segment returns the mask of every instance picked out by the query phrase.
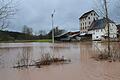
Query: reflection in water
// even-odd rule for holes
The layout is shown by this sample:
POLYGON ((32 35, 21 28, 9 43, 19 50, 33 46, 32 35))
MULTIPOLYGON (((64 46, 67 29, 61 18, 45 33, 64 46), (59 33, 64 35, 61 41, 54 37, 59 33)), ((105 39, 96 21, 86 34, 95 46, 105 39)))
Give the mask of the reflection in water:
POLYGON ((32 59, 32 52, 31 54, 32 48, 30 47, 26 47, 21 49, 22 52, 19 52, 16 58, 17 58, 16 62, 17 60, 16 64, 17 62, 17 66, 22 66, 27 68, 29 64, 30 66, 32 59))
POLYGON ((0 48, 0 68, 3 68, 8 65, 4 64, 7 63, 6 59, 8 55, 6 54, 8 53, 10 49, 8 48, 0 48))
MULTIPOLYGON (((58 43, 54 44, 54 51, 51 43, 26 43, 6 44, 2 44, 2 46, 0 48, 0 59, 1 63, 3 62, 5 67, 4 68, 0 68, 0 80, 120 80, 120 63, 118 62, 111 63, 105 62, 99 62, 95 61, 91 58, 94 54, 98 53, 98 51, 95 46, 96 43, 86 42, 88 43, 83 42, 81 43, 58 43), (22 61, 21 64, 26 64, 33 63, 30 61, 40 59, 42 54, 47 54, 45 53, 49 53, 56 56, 63 56, 68 59, 69 59, 73 60, 71 64, 63 65, 55 65, 47 66, 43 68, 37 69, 32 67, 27 69, 19 70, 11 68, 14 64, 15 66, 18 61, 22 61)), ((97 43, 97 46, 99 46, 101 50, 102 49, 106 47, 107 47, 107 45, 103 43, 97 43)), ((120 46, 120 45, 116 44, 111 44, 114 46, 120 46)), ((1 65, 3 65, 2 63, 1 65)))

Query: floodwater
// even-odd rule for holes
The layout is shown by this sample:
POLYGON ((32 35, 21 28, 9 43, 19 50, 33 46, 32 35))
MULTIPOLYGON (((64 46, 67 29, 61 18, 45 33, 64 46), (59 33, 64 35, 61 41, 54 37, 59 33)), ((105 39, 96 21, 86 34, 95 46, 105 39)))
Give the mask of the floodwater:
MULTIPOLYGON (((118 62, 111 62, 111 63, 104 61, 100 62, 95 60, 91 58, 94 54, 98 53, 98 51, 96 48, 96 44, 101 50, 107 47, 107 45, 106 44, 91 42, 80 42, 78 43, 56 43, 53 45, 52 43, 0 43, 0 80, 120 80, 120 63, 118 62), (55 65, 45 66, 41 68, 29 67, 31 68, 25 69, 17 69, 11 68, 17 64, 18 59, 20 59, 22 55, 25 55, 26 53, 31 63, 32 63, 32 61, 40 59, 41 55, 44 54, 49 53, 57 57, 61 57, 63 56, 68 59, 71 59, 71 63, 67 64, 55 65), (54 49, 53 47, 54 46, 54 49)), ((115 46, 117 45, 119 46, 118 42, 117 44, 116 42, 115 46)))

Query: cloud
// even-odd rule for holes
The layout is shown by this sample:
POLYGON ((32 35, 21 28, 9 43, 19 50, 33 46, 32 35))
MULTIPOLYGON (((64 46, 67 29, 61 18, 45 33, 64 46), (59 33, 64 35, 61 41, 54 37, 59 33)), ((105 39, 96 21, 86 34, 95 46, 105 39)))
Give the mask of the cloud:
POLYGON ((20 31, 23 25, 27 25, 33 28, 35 32, 36 31, 43 29, 46 30, 50 30, 52 28, 51 25, 51 15, 54 9, 56 10, 54 18, 54 25, 57 26, 62 26, 60 27, 68 30, 72 30, 79 29, 79 22, 78 18, 86 11, 91 10, 93 6, 93 1, 91 0, 22 0, 20 6, 19 12, 17 13, 16 18, 13 22, 14 26, 12 29, 14 29, 18 31, 20 31))

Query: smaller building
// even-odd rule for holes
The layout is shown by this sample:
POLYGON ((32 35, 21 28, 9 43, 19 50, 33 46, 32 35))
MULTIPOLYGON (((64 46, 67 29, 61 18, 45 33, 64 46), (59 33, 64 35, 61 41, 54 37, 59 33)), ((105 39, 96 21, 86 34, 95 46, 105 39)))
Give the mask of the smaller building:
MULTIPOLYGON (((95 20, 93 21, 89 29, 89 34, 92 34, 92 40, 103 40, 108 38, 108 28, 106 23, 106 19, 104 17, 103 19, 95 20)), ((110 34, 110 39, 116 39, 117 37, 117 27, 115 23, 111 20, 109 18, 108 22, 109 20, 110 34)))
POLYGON ((55 40, 60 41, 79 41, 80 40, 79 33, 80 35, 80 31, 76 31, 78 32, 66 32, 62 34, 55 36, 55 40))

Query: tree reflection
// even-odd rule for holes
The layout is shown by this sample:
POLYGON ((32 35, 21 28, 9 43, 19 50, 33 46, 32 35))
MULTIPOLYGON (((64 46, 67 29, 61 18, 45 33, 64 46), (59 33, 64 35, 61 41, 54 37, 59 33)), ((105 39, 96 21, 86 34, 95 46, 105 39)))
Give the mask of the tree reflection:
POLYGON ((23 49, 22 47, 22 52, 17 55, 17 67, 21 67, 28 68, 28 67, 31 63, 32 55, 31 50, 32 52, 32 48, 30 47, 24 47, 23 49))

